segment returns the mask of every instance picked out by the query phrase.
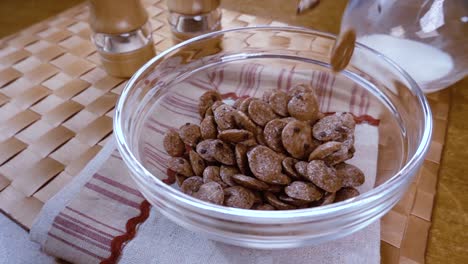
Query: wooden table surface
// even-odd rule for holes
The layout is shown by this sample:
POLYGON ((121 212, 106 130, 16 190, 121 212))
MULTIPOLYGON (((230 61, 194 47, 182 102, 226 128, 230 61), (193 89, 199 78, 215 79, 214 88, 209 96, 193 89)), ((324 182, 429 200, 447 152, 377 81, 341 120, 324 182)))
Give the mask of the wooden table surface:
MULTIPOLYGON (((449 114, 449 121, 446 142, 441 165, 435 207, 433 213, 432 224, 426 257, 427 263, 468 263, 468 212, 468 177, 465 173, 468 169, 468 147, 464 146, 468 141, 468 77, 449 88, 452 94, 452 102, 449 114)), ((267 17, 294 25, 303 26, 334 33, 338 33, 340 17, 345 7, 345 1, 337 0, 324 0, 316 9, 312 10, 301 16, 295 16, 295 1, 275 0, 223 0, 222 3, 225 8, 256 15, 267 17)), ((15 32, 62 10, 82 1, 82 0, 65 1, 55 0, 24 0, 20 1, 8 0, 1 0, 0 5, 0 38, 15 32), (16 16, 11 16, 12 12, 16 16)))

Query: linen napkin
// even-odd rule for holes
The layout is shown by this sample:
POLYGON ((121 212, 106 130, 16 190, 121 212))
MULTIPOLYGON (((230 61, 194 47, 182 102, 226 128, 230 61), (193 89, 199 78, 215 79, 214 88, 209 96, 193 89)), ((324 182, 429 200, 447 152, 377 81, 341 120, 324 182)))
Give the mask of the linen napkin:
MULTIPOLYGON (((291 262, 302 263, 310 262, 331 263, 378 263, 380 259, 380 226, 378 222, 348 237, 317 246, 298 249, 266 251, 240 248, 208 240, 199 235, 184 229, 172 223, 155 210, 151 210, 149 205, 137 189, 115 147, 115 143, 112 138, 99 153, 72 182, 46 203, 31 230, 31 239, 39 243, 44 251, 54 256, 76 263, 112 263, 118 261, 122 263, 152 262, 161 263, 275 263, 291 262), (137 232, 137 224, 141 224, 137 232)), ((194 89, 214 88, 220 90, 226 89, 232 91, 230 85, 236 85, 235 92, 242 96, 244 91, 253 91, 257 93, 264 89, 276 88, 286 90, 299 83, 309 82, 317 89, 322 111, 350 111, 357 115, 368 114, 378 118, 378 112, 366 93, 358 94, 356 87, 346 87, 354 91, 347 97, 336 88, 346 86, 346 82, 324 72, 299 70, 294 67, 280 69, 263 65, 252 65, 245 67, 224 69, 212 75, 201 75, 186 84, 194 89), (276 83, 270 78, 263 78, 267 76, 277 76, 276 83)), ((372 188, 375 182, 378 141, 378 127, 362 124, 356 127, 356 154, 351 162, 359 166, 366 173, 366 182, 359 190, 364 192, 372 188)), ((192 106, 182 103, 183 98, 171 97, 172 108, 180 111, 173 111, 172 115, 188 115, 192 106)), ((165 157, 155 158, 155 168, 165 167, 165 157)), ((175 126, 170 120, 177 120, 176 116, 165 116, 166 126, 175 126)), ((164 123, 152 128, 156 131, 163 131, 164 123)), ((163 134, 151 136, 154 141, 163 134)))

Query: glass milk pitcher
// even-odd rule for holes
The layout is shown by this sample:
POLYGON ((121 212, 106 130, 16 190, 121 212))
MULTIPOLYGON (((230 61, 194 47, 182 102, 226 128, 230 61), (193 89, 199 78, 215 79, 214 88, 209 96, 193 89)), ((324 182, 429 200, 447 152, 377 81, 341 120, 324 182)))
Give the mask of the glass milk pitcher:
POLYGON ((374 49, 387 56, 405 70, 419 85, 426 93, 436 91, 445 88, 466 76, 468 72, 468 0, 350 0, 342 18, 341 32, 352 30, 356 33, 357 41, 374 49))

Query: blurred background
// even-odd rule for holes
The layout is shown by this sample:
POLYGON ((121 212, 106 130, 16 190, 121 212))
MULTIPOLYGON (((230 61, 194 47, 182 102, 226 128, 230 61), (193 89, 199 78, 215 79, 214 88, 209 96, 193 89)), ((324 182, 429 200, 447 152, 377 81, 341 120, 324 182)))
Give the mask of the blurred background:
MULTIPOLYGON (((300 26, 308 26, 313 25, 317 29, 334 33, 338 33, 339 28, 336 20, 339 19, 345 8, 346 1, 340 0, 325 0, 320 3, 320 9, 307 11, 304 15, 296 16, 296 0, 221 0, 222 6, 229 9, 249 14, 255 14, 259 16, 265 17, 300 26), (327 10, 327 13, 319 12, 319 10, 327 10)), ((4 0, 0 0, 0 37, 6 36, 49 17, 75 5, 85 2, 85 0, 4 0)))
POLYGON ((45 19, 79 3, 86 2, 83 0, 68 0, 64 1, 56 0, 0 0, 0 37, 4 37, 45 19))

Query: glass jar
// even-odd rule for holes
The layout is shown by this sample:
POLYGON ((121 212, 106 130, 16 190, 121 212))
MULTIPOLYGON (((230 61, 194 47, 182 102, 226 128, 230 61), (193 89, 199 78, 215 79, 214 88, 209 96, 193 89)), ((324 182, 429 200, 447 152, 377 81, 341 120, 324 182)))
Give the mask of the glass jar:
POLYGON ((221 29, 221 17, 220 0, 168 0, 167 2, 169 13, 168 20, 172 31, 176 39, 184 40, 206 33, 207 33, 221 29))
POLYGON ((101 61, 105 69, 110 75, 127 78, 132 76, 141 66, 155 55, 151 26, 148 20, 148 16, 144 8, 139 0, 120 0, 118 4, 111 0, 90 0, 90 24, 93 31, 92 40, 95 45, 100 56, 101 61))
POLYGON ((344 14, 342 22, 342 32, 352 28, 357 34, 357 41, 376 50, 390 58, 408 72, 425 92, 433 92, 445 88, 466 76, 468 72, 468 0, 381 0, 371 1, 365 0, 350 0, 344 14))

